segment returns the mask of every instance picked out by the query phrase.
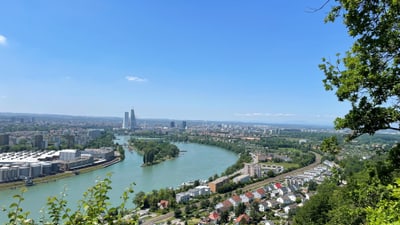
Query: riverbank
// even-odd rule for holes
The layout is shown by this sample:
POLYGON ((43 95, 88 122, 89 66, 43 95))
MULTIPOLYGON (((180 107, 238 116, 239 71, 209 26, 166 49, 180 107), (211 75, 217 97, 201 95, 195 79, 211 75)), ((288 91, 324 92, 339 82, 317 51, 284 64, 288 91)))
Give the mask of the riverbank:
MULTIPOLYGON (((104 168, 108 166, 112 165, 121 161, 119 158, 114 159, 114 160, 100 164, 99 164, 92 166, 82 168, 78 170, 80 172, 76 173, 75 171, 67 171, 62 173, 58 173, 53 175, 47 175, 49 176, 35 178, 33 179, 33 183, 34 185, 39 184, 53 182, 58 180, 61 179, 85 173, 104 168), (112 162, 112 164, 109 163, 112 162)), ((21 188, 26 186, 24 181, 16 181, 14 182, 0 183, 0 190, 13 189, 21 188)))

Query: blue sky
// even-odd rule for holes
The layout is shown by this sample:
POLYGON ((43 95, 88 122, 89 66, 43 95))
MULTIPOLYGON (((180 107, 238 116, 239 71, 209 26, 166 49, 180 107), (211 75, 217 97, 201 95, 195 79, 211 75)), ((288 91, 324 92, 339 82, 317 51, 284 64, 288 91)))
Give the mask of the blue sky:
POLYGON ((138 118, 161 118, 195 120, 250 121, 273 123, 283 123, 332 124, 334 118, 345 114, 349 108, 349 104, 338 102, 333 92, 326 92, 322 84, 323 74, 317 67, 323 57, 335 59, 335 53, 347 51, 351 42, 341 21, 324 25, 323 20, 329 10, 329 6, 315 13, 309 13, 310 8, 317 8, 326 1, 320 0, 297 0, 292 2, 256 0, 252 1, 212 0, 193 1, 185 0, 112 1, 98 0, 21 1, 17 0, 1 2, 0 39, 0 112, 42 113, 97 116, 121 116, 133 106, 138 118))

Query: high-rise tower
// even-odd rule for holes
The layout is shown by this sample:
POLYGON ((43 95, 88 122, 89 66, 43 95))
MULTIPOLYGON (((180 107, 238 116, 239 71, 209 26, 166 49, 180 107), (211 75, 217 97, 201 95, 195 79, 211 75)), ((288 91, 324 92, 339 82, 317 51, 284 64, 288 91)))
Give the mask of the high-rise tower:
POLYGON ((125 112, 122 126, 123 129, 130 129, 130 125, 129 112, 125 112))
POLYGON ((130 121, 130 128, 131 130, 135 130, 137 128, 136 119, 133 107, 131 110, 130 121))

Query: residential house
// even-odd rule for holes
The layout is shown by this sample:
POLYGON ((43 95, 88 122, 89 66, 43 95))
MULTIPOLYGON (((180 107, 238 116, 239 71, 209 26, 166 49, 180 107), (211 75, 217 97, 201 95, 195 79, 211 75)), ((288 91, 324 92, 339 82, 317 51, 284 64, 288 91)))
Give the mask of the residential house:
POLYGON ((278 198, 277 199, 276 201, 282 205, 288 205, 294 202, 286 195, 284 196, 282 196, 278 198))
POLYGON ((168 208, 169 202, 166 200, 160 200, 160 203, 159 201, 158 205, 160 209, 164 209, 168 208))
POLYGON ((184 192, 176 194, 176 201, 177 203, 181 203, 188 202, 190 199, 190 194, 187 192, 184 192))
POLYGON ((242 201, 241 197, 237 195, 232 196, 231 198, 227 199, 232 203, 233 207, 237 207, 239 203, 243 202, 242 201))
POLYGON ((272 190, 270 193, 270 198, 274 198, 278 196, 279 194, 279 190, 275 189, 276 190, 272 190))
POLYGON ((258 206, 258 211, 263 212, 267 211, 269 209, 268 204, 267 202, 261 202, 258 206))
POLYGON ((222 202, 220 206, 219 204, 220 207, 217 209, 219 212, 226 211, 230 210, 233 206, 231 202, 228 200, 226 200, 222 202))
POLYGON ((273 209, 274 209, 278 208, 279 204, 280 203, 276 201, 278 200, 272 199, 271 200, 267 200, 266 202, 268 206, 268 208, 273 209))
POLYGON ((282 187, 278 189, 278 192, 280 196, 286 195, 289 191, 287 187, 282 187))
POLYGON ((289 194, 287 195, 289 199, 293 202, 296 202, 298 196, 297 196, 294 194, 289 194))
POLYGON ((295 192, 301 189, 300 188, 297 184, 291 184, 293 185, 289 185, 288 187, 290 190, 290 192, 295 192))
POLYGON ((250 220, 250 218, 247 214, 244 214, 240 215, 240 216, 236 218, 235 223, 236 224, 249 224, 250 220))
POLYGON ((305 197, 306 200, 310 200, 310 198, 315 194, 311 193, 307 193, 306 192, 305 197))
POLYGON ((281 183, 275 183, 274 186, 275 189, 279 189, 283 187, 281 183))
POLYGON ((259 200, 265 198, 266 194, 265 190, 262 188, 261 188, 257 189, 257 190, 253 192, 254 198, 259 200))
POLYGON ((294 211, 297 207, 297 204, 291 204, 293 205, 289 205, 283 208, 283 209, 286 214, 290 214, 289 213, 294 211))
POLYGON ((240 195, 241 200, 243 203, 247 203, 251 202, 254 198, 254 196, 251 192, 247 192, 244 194, 240 195))
POLYGON ((264 189, 266 192, 270 192, 274 190, 275 190, 275 185, 274 184, 270 184, 270 185, 264 187, 264 189))
POLYGON ((216 222, 220 219, 220 216, 218 212, 214 211, 213 212, 212 211, 208 217, 211 221, 216 222))
POLYGON ((254 200, 254 194, 253 196, 252 192, 246 192, 245 195, 250 201, 254 200))

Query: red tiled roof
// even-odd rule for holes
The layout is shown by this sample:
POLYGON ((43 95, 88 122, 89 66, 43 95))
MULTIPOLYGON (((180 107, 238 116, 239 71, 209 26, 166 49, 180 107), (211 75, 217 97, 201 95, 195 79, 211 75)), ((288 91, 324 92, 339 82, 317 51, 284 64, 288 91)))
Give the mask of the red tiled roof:
POLYGON ((209 219, 214 220, 218 220, 219 218, 219 214, 215 211, 211 213, 210 212, 209 219))
POLYGON ((161 200, 159 204, 160 204, 160 206, 164 207, 162 208, 167 208, 169 203, 167 200, 161 200))
POLYGON ((255 191, 261 195, 265 195, 266 193, 264 189, 262 188, 258 189, 255 191))
POLYGON ((275 187, 278 189, 280 189, 282 187, 281 183, 275 183, 275 187))
POLYGON ((233 206, 231 202, 228 200, 226 200, 222 202, 223 206, 228 208, 229 207, 233 206))
POLYGON ((243 219, 247 221, 245 222, 249 222, 250 221, 250 217, 246 214, 243 214, 241 215, 237 218, 236 218, 235 222, 238 223, 240 223, 243 219))
POLYGON ((240 196, 236 195, 235 195, 231 197, 232 199, 233 200, 238 203, 242 202, 241 201, 241 200, 240 196))
POLYGON ((245 193, 246 197, 248 197, 249 199, 253 199, 254 197, 254 196, 251 192, 247 192, 245 193))

